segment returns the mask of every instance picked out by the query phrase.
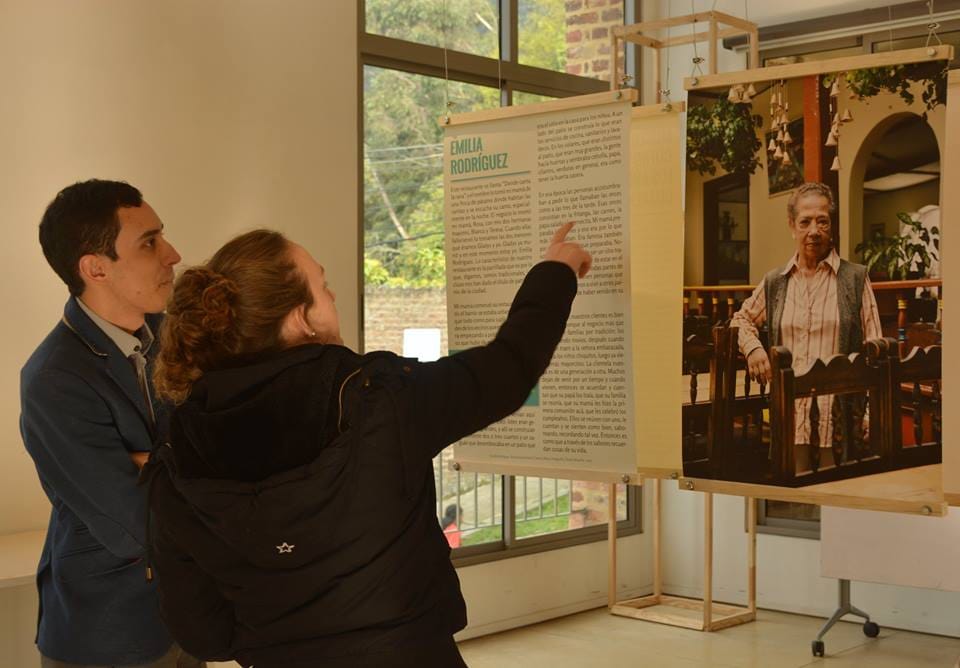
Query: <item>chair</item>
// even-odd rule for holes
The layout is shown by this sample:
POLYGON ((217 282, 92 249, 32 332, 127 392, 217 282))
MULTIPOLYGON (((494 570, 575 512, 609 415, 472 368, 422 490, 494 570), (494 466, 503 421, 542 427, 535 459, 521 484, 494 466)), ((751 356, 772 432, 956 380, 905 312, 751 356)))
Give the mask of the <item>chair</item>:
POLYGON ((771 386, 771 443, 772 477, 779 485, 800 486, 880 472, 888 467, 892 459, 892 442, 888 434, 893 430, 891 403, 891 358, 896 358, 897 342, 890 339, 875 339, 865 343, 863 352, 850 355, 834 355, 828 361, 818 360, 803 374, 795 374, 792 367, 792 353, 787 347, 773 347, 771 359, 773 374, 771 386), (811 398, 809 410, 802 418, 809 421, 813 466, 810 472, 797 472, 795 457, 796 399, 811 398), (819 434, 821 413, 817 396, 832 395, 833 434, 819 434), (820 446, 824 438, 830 438, 835 465, 825 469, 819 468, 820 446), (869 430, 865 417, 869 406, 869 430))
POLYGON ((748 375, 744 373, 742 394, 738 395, 737 373, 746 369, 746 362, 739 350, 738 328, 721 324, 713 328, 714 346, 716 353, 711 370, 712 393, 711 402, 713 407, 709 442, 712 477, 723 479, 754 482, 763 479, 768 468, 768 440, 762 414, 768 405, 765 385, 757 384, 757 394, 753 394, 754 385, 748 375))
POLYGON ((942 399, 941 394, 942 372, 942 345, 933 345, 925 348, 915 347, 905 359, 893 358, 889 360, 890 410, 895 423, 891 433, 892 469, 938 463, 942 460, 942 399), (908 416, 912 424, 912 429, 906 430, 908 416))
POLYGON ((709 458, 708 431, 712 407, 710 402, 706 401, 700 389, 700 376, 710 371, 714 354, 714 343, 697 334, 685 335, 683 340, 682 373, 688 380, 689 402, 684 402, 682 409, 682 453, 685 474, 701 474, 708 464, 709 458))

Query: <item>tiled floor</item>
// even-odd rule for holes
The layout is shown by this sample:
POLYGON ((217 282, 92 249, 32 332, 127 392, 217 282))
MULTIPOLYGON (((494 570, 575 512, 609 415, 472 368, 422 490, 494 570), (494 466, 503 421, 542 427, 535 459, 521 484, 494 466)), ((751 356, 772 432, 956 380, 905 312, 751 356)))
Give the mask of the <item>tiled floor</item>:
POLYGON ((715 667, 720 668, 797 668, 807 666, 823 666, 827 668, 851 668, 865 666, 872 668, 953 668, 960 653, 960 640, 884 628, 876 639, 865 638, 860 624, 842 623, 834 627, 825 638, 826 658, 814 658, 811 653, 811 641, 823 623, 822 619, 760 610, 756 622, 708 634, 610 615, 604 608, 461 643, 461 651, 470 668, 561 668, 565 666, 584 668, 618 665, 634 667, 671 668, 715 667))

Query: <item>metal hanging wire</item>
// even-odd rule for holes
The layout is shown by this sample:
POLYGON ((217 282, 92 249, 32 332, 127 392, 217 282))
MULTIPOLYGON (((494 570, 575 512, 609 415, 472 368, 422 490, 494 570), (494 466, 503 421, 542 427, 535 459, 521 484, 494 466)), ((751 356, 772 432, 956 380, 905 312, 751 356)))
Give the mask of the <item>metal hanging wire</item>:
MULTIPOLYGON (((671 47, 667 46, 665 50, 666 51, 665 66, 665 77, 662 81, 660 90, 658 92, 665 109, 668 110, 672 109, 671 90, 669 87, 671 72, 671 66, 670 55, 671 47)), ((669 2, 667 3, 668 15, 668 23, 666 29, 666 41, 668 45, 671 37, 671 26, 669 21, 672 17, 672 8, 669 2)))
MULTIPOLYGON (((699 56, 696 38, 696 19, 694 18, 692 25, 692 32, 694 36, 693 46, 694 50, 693 65, 691 71, 691 77, 698 76, 705 76, 701 66, 704 60, 703 58, 699 56)), ((696 15, 695 0, 691 0, 691 14, 696 15)))
POLYGON ((889 33, 888 38, 889 49, 891 52, 894 50, 893 45, 893 28, 892 24, 893 20, 892 15, 892 5, 888 5, 888 29, 889 33))
POLYGON ((449 124, 451 120, 451 110, 454 104, 450 99, 449 92, 448 44, 449 32, 449 23, 448 0, 444 0, 443 5, 442 19, 443 23, 442 31, 443 37, 443 47, 444 85, 445 113, 444 120, 445 124, 449 124))
POLYGON ((503 87, 502 69, 503 55, 502 51, 503 41, 501 38, 502 34, 501 23, 501 11, 498 9, 496 16, 497 35, 496 36, 499 47, 497 51, 498 57, 498 80, 497 84, 498 92, 502 91, 503 87))
POLYGON ((929 29, 925 46, 929 47, 932 39, 936 37, 937 44, 942 46, 942 42, 937 32, 941 26, 940 24, 933 19, 934 11, 934 0, 928 0, 927 4, 929 12, 930 22, 927 27, 929 29))

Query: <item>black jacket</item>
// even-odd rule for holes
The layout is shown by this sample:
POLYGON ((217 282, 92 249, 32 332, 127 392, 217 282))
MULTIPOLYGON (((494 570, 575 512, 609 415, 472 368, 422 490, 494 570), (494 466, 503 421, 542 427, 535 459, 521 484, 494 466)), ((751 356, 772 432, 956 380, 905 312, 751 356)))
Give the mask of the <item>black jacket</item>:
POLYGON ((432 458, 448 445, 518 410, 544 371, 562 335, 576 289, 575 274, 562 263, 544 262, 531 269, 515 299, 508 317, 492 343, 426 364, 382 352, 360 356, 340 346, 310 345, 290 349, 245 366, 207 373, 197 382, 188 400, 173 412, 169 442, 155 452, 143 475, 151 481, 151 544, 163 615, 173 636, 187 652, 204 659, 237 659, 243 666, 336 665, 456 665, 439 658, 455 633, 466 625, 465 605, 437 517, 432 458))

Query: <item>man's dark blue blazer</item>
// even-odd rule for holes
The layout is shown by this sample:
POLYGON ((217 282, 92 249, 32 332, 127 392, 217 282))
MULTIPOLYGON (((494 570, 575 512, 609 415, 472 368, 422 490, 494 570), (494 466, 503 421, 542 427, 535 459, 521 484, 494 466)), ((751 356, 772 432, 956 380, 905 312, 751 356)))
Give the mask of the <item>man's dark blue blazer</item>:
MULTIPOLYGON (((141 664, 157 659, 169 650, 172 640, 161 619, 155 583, 147 583, 145 575, 147 498, 145 488, 138 485, 138 470, 128 453, 152 450, 153 432, 133 364, 81 308, 74 297, 65 306, 64 317, 35 351, 21 371, 21 431, 25 446, 35 463, 43 489, 53 505, 37 575, 40 603, 37 642, 41 654, 59 661, 90 665, 141 664)), ((163 316, 147 316, 147 322, 156 334, 163 316)), ((148 373, 159 345, 154 344, 148 354, 148 373)), ((162 424, 162 405, 156 404, 158 422, 162 424)))

